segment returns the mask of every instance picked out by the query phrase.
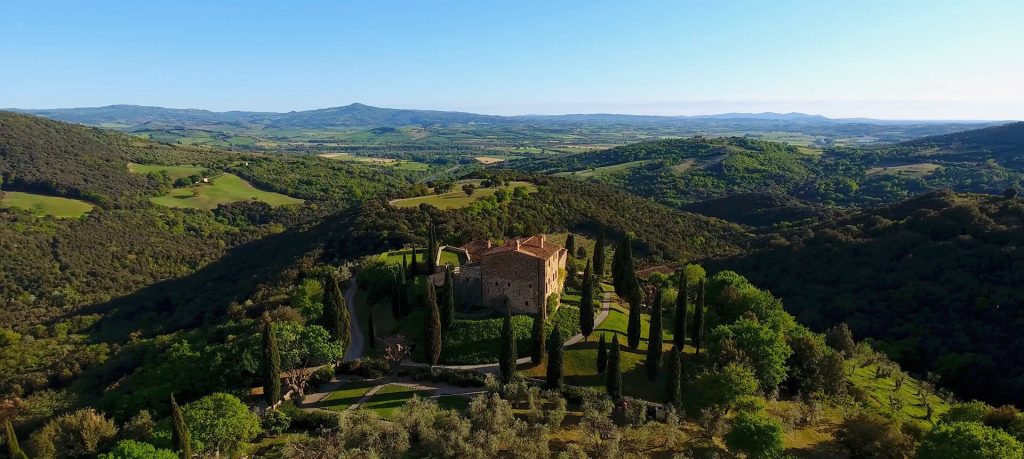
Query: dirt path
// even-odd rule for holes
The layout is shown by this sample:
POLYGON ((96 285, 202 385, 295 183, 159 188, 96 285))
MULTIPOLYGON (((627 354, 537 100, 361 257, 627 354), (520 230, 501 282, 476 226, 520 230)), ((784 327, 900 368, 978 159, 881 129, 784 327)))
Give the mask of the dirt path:
POLYGON ((356 313, 354 297, 358 289, 357 283, 355 277, 351 277, 350 285, 345 294, 345 299, 349 313, 351 334, 351 342, 344 356, 343 361, 350 361, 359 359, 365 357, 363 332, 360 326, 356 313))

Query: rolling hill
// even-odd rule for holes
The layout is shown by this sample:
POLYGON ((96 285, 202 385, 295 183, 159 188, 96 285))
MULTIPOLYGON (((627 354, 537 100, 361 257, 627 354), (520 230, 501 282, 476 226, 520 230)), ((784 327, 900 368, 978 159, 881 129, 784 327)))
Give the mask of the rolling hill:
POLYGON ((821 329, 845 320, 857 335, 878 340, 877 348, 883 349, 909 369, 920 373, 935 372, 940 382, 965 397, 973 397, 997 404, 1019 402, 1024 394, 1024 366, 1019 358, 1024 348, 1017 335, 1024 322, 1024 296, 1019 287, 1024 281, 1024 201, 984 195, 960 195, 942 190, 887 206, 829 219, 762 238, 750 253, 709 264, 713 268, 735 270, 759 285, 768 286, 804 324, 821 329))

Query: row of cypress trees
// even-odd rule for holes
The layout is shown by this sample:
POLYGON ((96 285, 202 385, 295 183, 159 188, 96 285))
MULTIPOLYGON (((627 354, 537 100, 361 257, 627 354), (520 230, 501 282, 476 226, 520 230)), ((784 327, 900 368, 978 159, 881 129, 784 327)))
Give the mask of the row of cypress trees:
POLYGON ((8 452, 8 456, 12 459, 28 459, 26 453, 21 449, 12 424, 10 420, 6 420, 5 425, 5 432, 6 444, 8 452))

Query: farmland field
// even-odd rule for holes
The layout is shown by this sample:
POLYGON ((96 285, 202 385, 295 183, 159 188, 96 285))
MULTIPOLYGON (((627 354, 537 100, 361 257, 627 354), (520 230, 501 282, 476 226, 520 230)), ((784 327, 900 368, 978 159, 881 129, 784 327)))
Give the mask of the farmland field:
POLYGON ((870 168, 867 172, 868 175, 908 175, 918 177, 925 177, 933 173, 942 166, 932 163, 918 163, 916 164, 870 168))
POLYGON ((349 153, 325 153, 318 156, 325 158, 342 161, 346 161, 364 163, 392 167, 401 170, 421 171, 429 169, 429 165, 424 163, 406 160, 401 160, 390 158, 371 157, 365 156, 353 155, 349 153))
POLYGON ((187 165, 174 165, 170 166, 166 165, 144 164, 128 163, 128 168, 130 172, 142 174, 146 174, 152 172, 166 171, 172 180, 176 180, 180 178, 184 178, 196 174, 200 174, 203 169, 202 167, 187 165))
POLYGON ((434 194, 390 201, 392 205, 399 208, 416 207, 423 203, 428 204, 443 210, 467 207, 471 204, 484 198, 493 195, 501 188, 511 192, 515 187, 524 187, 531 193, 537 191, 536 185, 528 182, 511 182, 508 187, 479 188, 480 180, 456 181, 452 191, 438 195, 434 194), (462 184, 473 183, 478 187, 473 194, 468 196, 461 190, 462 184))
POLYGON ((262 201, 274 206, 301 203, 302 200, 294 198, 281 194, 259 190, 243 179, 232 174, 224 174, 213 179, 210 184, 202 184, 191 187, 173 189, 168 195, 151 198, 152 203, 170 207, 212 209, 222 204, 252 199, 262 201))
POLYGON ((94 206, 86 202, 78 200, 30 193, 5 191, 0 193, 0 207, 7 208, 14 208, 27 210, 37 215, 46 215, 63 218, 78 217, 90 212, 94 206))

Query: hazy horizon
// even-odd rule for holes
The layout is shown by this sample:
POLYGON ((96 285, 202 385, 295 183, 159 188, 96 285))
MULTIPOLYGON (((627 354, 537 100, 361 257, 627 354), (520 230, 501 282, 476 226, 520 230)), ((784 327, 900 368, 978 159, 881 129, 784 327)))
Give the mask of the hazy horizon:
POLYGON ((640 4, 572 1, 489 4, 456 1, 431 4, 395 1, 365 4, 313 1, 291 6, 268 2, 182 2, 170 7, 157 4, 85 4, 68 0, 9 4, 0 22, 0 65, 12 71, 0 73, 0 106, 26 108, 85 107, 120 103, 167 107, 196 107, 216 111, 297 111, 345 105, 356 100, 371 106, 460 111, 495 115, 604 113, 646 115, 701 115, 731 112, 799 112, 837 118, 869 118, 895 120, 1024 120, 1024 30, 1015 22, 1024 15, 1024 3, 1003 1, 953 2, 812 2, 791 0, 783 2, 655 2, 640 4))

